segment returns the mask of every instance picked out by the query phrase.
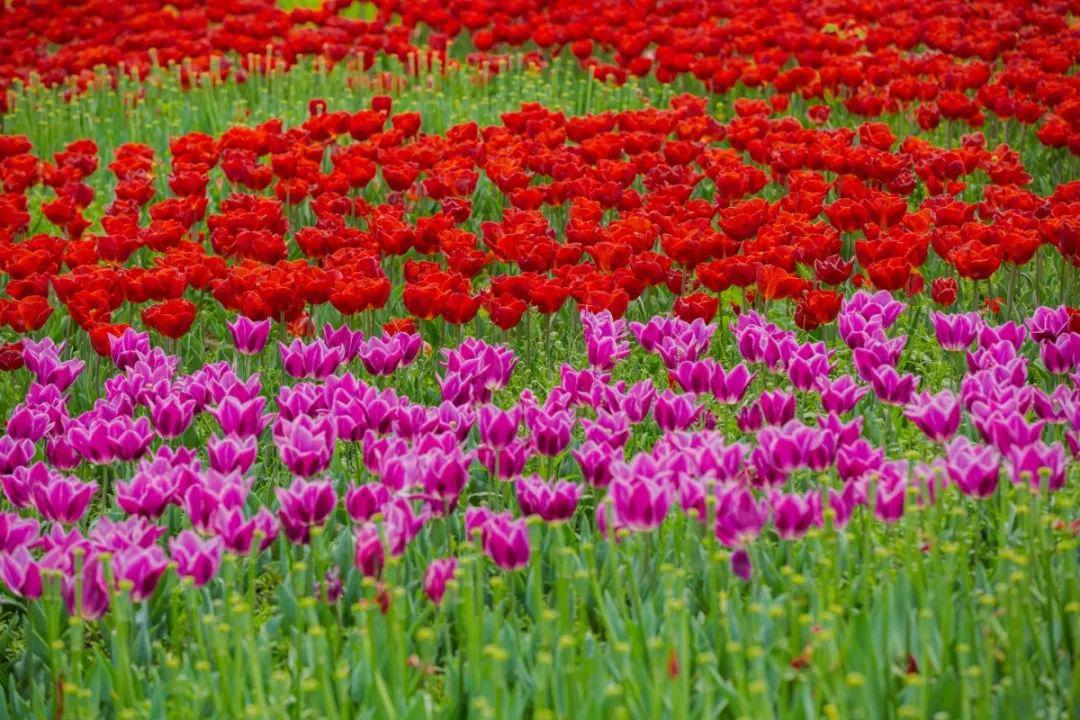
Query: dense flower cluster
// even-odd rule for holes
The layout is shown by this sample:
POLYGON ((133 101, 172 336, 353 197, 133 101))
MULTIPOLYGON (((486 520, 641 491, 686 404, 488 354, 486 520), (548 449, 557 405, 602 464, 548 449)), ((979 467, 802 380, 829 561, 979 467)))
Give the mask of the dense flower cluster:
POLYGON ((1069 74, 1080 51, 1080 38, 1067 19, 1069 2, 973 3, 946 1, 914 6, 894 2, 821 3, 790 0, 765 6, 748 0, 633 4, 624 0, 501 3, 479 0, 464 2, 380 0, 371 21, 348 17, 349 0, 326 1, 318 8, 279 9, 272 0, 217 3, 209 8, 193 2, 62 3, 53 10, 21 0, 6 10, 0 42, 6 60, 0 66, 0 103, 7 85, 36 72, 49 85, 73 78, 85 82, 99 64, 145 75, 153 64, 184 63, 187 76, 210 70, 212 57, 220 60, 220 74, 242 79, 248 72, 265 70, 268 61, 290 65, 303 55, 318 55, 330 63, 356 58, 368 69, 379 56, 397 57, 411 72, 437 58, 445 64, 456 38, 463 37, 467 63, 497 69, 501 50, 518 47, 540 65, 549 53, 568 52, 598 77, 624 83, 629 76, 651 76, 664 83, 691 76, 716 94, 737 86, 774 92, 773 101, 786 105, 788 95, 813 100, 839 99, 851 113, 868 118, 915 108, 919 126, 932 129, 945 119, 980 128, 989 116, 1038 126, 1037 135, 1044 144, 1080 153, 1080 99, 1076 77, 1069 74), (413 28, 429 30, 425 47, 414 46, 413 28))
MULTIPOLYGON (((1051 392, 1029 382, 1029 351, 1036 348, 1042 370, 1066 378, 1080 365, 1080 338, 1064 308, 1040 308, 1022 324, 991 325, 966 314, 933 316, 933 328, 945 351, 967 353, 960 390, 919 391, 920 377, 897 370, 907 337, 887 335, 905 310, 888 292, 858 293, 844 303, 838 324, 858 376, 835 373, 838 348, 802 341, 751 311, 730 328, 743 362, 727 369, 710 357, 713 326, 664 316, 632 327, 607 312, 582 315, 589 367, 562 366, 562 380, 541 401, 528 389, 506 409, 491 403, 513 374, 516 359, 511 349, 471 339, 442 355, 439 383, 442 402, 430 407, 353 375, 366 343, 359 333, 327 326, 319 340, 278 347, 283 370, 302 381, 265 389, 258 373, 242 378, 230 362, 213 363, 187 375, 177 372, 177 358, 151 346, 147 335, 128 329, 110 345, 117 370, 90 411, 70 414, 67 391, 85 366, 50 341, 26 343, 22 356, 34 382, 10 415, 0 445, 0 483, 13 511, 0 513, 0 579, 17 596, 38 597, 45 570, 61 572, 69 610, 97 618, 110 602, 106 578, 126 585, 137 602, 151 597, 170 560, 199 587, 214 578, 225 552, 241 555, 269 550, 279 535, 288 543, 308 544, 313 529, 337 524, 355 535, 355 565, 366 575, 379 577, 387 555, 401 555, 432 519, 460 517, 462 535, 476 533, 494 564, 509 571, 529 563, 530 542, 524 518, 533 515, 553 524, 572 520, 588 488, 592 488, 595 523, 603 534, 652 532, 678 507, 734 550, 733 571, 746 578, 752 570, 744 549, 770 526, 780 539, 793 540, 829 520, 841 530, 864 504, 884 523, 897 522, 908 502, 931 503, 950 487, 975 498, 993 496, 1001 479, 1054 492, 1064 485, 1067 458, 1080 452, 1080 398, 1073 383, 1056 384, 1051 392), (903 407, 903 415, 941 449, 919 464, 892 457, 865 437, 862 407, 873 402, 903 407), (610 374, 631 353, 630 330, 643 352, 658 352, 680 392, 658 388, 648 379, 628 387, 610 374), (260 504, 252 494, 254 464, 268 440, 291 481, 276 487, 274 505, 260 504), (70 474, 86 466, 112 467, 112 490, 70 474), (328 471, 354 456, 362 466, 361 481, 348 483, 328 471), (653 426, 661 432, 649 449, 628 453, 630 438, 653 426), (490 495, 503 484, 511 486, 516 503, 462 501, 490 495), (105 512, 80 525, 93 498, 104 493, 105 512), (214 430, 194 444, 196 419, 206 414, 214 430), (185 522, 160 523, 170 506, 179 508, 185 522), (556 473, 525 473, 537 461, 556 473), (726 434, 733 417, 741 439, 726 434)), ((234 334, 237 352, 260 355, 270 323, 238 320, 234 334)), ((437 604, 456 562, 450 557, 432 562, 423 587, 437 604)), ((419 337, 397 334, 376 344, 414 347, 419 337)))
MULTIPOLYGON (((329 305, 345 317, 382 310, 461 325, 482 313, 504 330, 517 325, 529 308, 551 315, 571 299, 582 309, 623 315, 629 303, 653 287, 681 318, 711 320, 720 308, 719 294, 735 287, 746 303, 791 299, 797 324, 808 330, 835 320, 845 287, 866 285, 915 295, 943 259, 960 278, 985 281, 999 269, 1023 267, 1044 244, 1075 265, 1080 257, 1080 182, 1065 183, 1044 198, 1029 190, 1031 179, 1017 153, 1004 145, 991 149, 981 133, 968 134, 956 149, 940 148, 916 136, 898 139, 884 123, 866 123, 855 129, 820 129, 780 116, 764 101, 737 100, 735 117, 724 123, 709 115, 700 99, 681 95, 667 110, 638 110, 571 118, 533 104, 503 115, 501 126, 457 125, 443 135, 424 135, 418 112, 392 113, 392 100, 379 96, 364 110, 327 112, 319 105, 302 126, 286 130, 279 121, 231 129, 217 138, 195 132, 170 141, 169 197, 156 196, 151 148, 133 143, 120 146, 108 168, 116 179, 110 202, 98 223, 87 215, 99 162, 94 141, 81 139, 49 159, 39 159, 24 137, 0 137, 0 270, 9 278, 0 309, 4 324, 19 333, 40 329, 53 311, 50 291, 105 355, 109 338, 122 332, 125 305, 142 305, 142 324, 172 339, 186 334, 200 312, 193 295, 254 319, 271 318, 301 329, 316 306, 329 305), (44 186, 51 195, 40 211, 59 234, 32 234, 28 196, 44 186), (209 190, 223 181, 230 190, 223 198, 209 190), (779 188, 783 196, 769 202, 760 193, 779 188), (965 201, 973 180, 982 197, 965 201)), ((933 300, 947 306, 956 299, 954 276, 932 277, 933 300)))

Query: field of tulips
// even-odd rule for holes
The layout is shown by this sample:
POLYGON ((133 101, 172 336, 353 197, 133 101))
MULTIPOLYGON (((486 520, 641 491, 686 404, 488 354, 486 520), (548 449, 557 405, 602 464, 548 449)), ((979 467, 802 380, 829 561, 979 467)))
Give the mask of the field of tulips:
POLYGON ((6 0, 0 21, 0 718, 76 718, 702 718, 1071 719, 1080 707, 1080 48, 1080 3, 1016 2, 501 0, 216 0, 212 2, 6 0))

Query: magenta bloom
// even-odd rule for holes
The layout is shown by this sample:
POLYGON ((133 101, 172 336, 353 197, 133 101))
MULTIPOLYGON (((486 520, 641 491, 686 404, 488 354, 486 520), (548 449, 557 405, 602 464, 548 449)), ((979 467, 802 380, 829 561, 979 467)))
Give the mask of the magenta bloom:
POLYGON ((875 516, 884 522, 891 524, 900 520, 903 515, 905 499, 908 485, 905 475, 899 474, 882 473, 879 477, 875 495, 875 516))
POLYGON ((982 328, 983 323, 981 317, 975 312, 952 314, 947 314, 932 312, 930 316, 932 321, 937 341, 944 350, 958 351, 967 349, 975 339, 982 328))
POLYGON ((605 310, 600 313, 582 312, 581 318, 589 365, 593 368, 605 371, 611 370, 623 359, 629 355, 630 349, 629 343, 626 339, 628 325, 624 319, 615 320, 610 311, 605 310))
POLYGON ((473 459, 473 453, 463 453, 459 447, 455 447, 449 452, 438 449, 431 450, 420 457, 420 478, 430 508, 437 515, 442 515, 454 509, 463 490, 469 479, 469 468, 473 459))
POLYGON ((661 429, 668 431, 684 430, 697 420, 702 409, 695 401, 695 396, 688 394, 677 394, 670 390, 665 391, 657 397, 653 410, 654 418, 661 429))
POLYGON ((355 535, 355 548, 354 559, 356 566, 364 576, 376 578, 380 575, 385 562, 385 554, 378 527, 372 523, 366 523, 357 529, 355 535))
POLYGON ((25 547, 31 542, 37 539, 40 528, 39 522, 32 518, 23 518, 16 514, 7 512, 0 512, 0 553, 10 552, 20 547, 25 547))
POLYGON ((138 331, 128 326, 120 336, 109 336, 110 352, 111 360, 118 369, 123 370, 135 365, 142 357, 149 354, 151 350, 149 339, 149 333, 138 331))
POLYGON ((251 469, 257 457, 258 447, 257 438, 251 436, 244 438, 232 436, 221 437, 212 434, 207 440, 207 451, 210 467, 219 472, 227 473, 235 471, 242 474, 251 469))
POLYGON ((222 559, 223 544, 220 538, 215 537, 203 539, 191 530, 185 530, 169 542, 171 556, 177 567, 177 572, 181 577, 192 578, 196 587, 202 587, 216 575, 222 559))
POLYGON ((34 485, 31 489, 34 504, 40 514, 47 519, 69 525, 77 522, 85 513, 92 497, 99 487, 95 482, 84 483, 74 478, 57 474, 50 474, 46 483, 34 485))
POLYGON ((717 492, 716 521, 715 533, 718 540, 728 547, 735 548, 741 547, 758 536, 768 516, 768 511, 764 504, 756 500, 753 494, 748 488, 740 486, 731 486, 717 492))
POLYGON ((516 440, 511 444, 503 448, 496 449, 486 446, 482 446, 477 449, 477 456, 481 464, 497 479, 508 479, 521 473, 531 452, 529 445, 523 440, 516 440))
POLYGON ((0 474, 8 474, 19 468, 25 467, 33 457, 35 452, 35 443, 28 439, 13 439, 5 434, 0 440, 0 474))
POLYGON ((1069 326, 1069 315, 1064 305, 1056 308, 1042 307, 1036 308, 1032 316, 1024 321, 1033 341, 1038 343, 1053 342, 1062 334, 1066 332, 1069 326))
POLYGON ((130 583, 132 600, 141 602, 152 595, 168 565, 168 559, 162 549, 157 544, 146 547, 129 546, 113 553, 112 566, 113 575, 118 586, 124 583, 130 583))
POLYGON ((537 475, 518 477, 516 484, 517 499, 523 515, 537 515, 547 522, 560 522, 568 520, 573 515, 582 494, 582 486, 569 481, 561 481, 549 483, 537 475))
POLYGON ((153 403, 151 407, 151 419, 156 430, 164 438, 175 438, 183 434, 191 424, 194 418, 195 404, 194 400, 182 400, 175 395, 171 394, 153 403))
POLYGON ((946 456, 946 468, 950 478, 964 494, 978 498, 985 498, 993 495, 997 487, 1000 473, 1000 454, 992 446, 972 444, 965 436, 959 436, 948 445, 946 456))
POLYGON ((953 436, 958 429, 961 418, 960 401, 953 391, 946 389, 934 395, 927 392, 914 396, 905 409, 905 416, 910 420, 929 438, 937 442, 942 442, 953 436))
POLYGON ((792 494, 774 494, 771 500, 773 515, 773 523, 778 535, 782 539, 789 540, 802 537, 812 525, 816 524, 820 516, 820 497, 812 491, 804 495, 792 494))
POLYGON ((800 346, 788 361, 787 370, 789 379, 796 390, 808 391, 814 388, 820 380, 827 379, 831 370, 830 355, 826 348, 824 343, 807 343, 800 346))
POLYGON ((618 527, 624 527, 634 531, 652 531, 662 524, 672 502, 673 491, 671 486, 662 480, 655 480, 642 475, 632 474, 617 478, 611 483, 609 492, 613 502, 614 519, 618 527))
POLYGON ((316 419, 303 415, 292 421, 279 421, 274 428, 274 442, 278 449, 281 461, 295 476, 308 477, 327 469, 332 458, 336 437, 336 429, 331 419, 326 416, 316 419))
POLYGON ((304 344, 298 337, 288 347, 279 342, 279 349, 284 371, 291 377, 324 379, 335 372, 345 359, 345 352, 339 347, 330 347, 321 339, 316 339, 313 343, 304 344))
POLYGON ((572 430, 576 420, 574 415, 568 411, 556 411, 550 412, 539 408, 534 411, 526 414, 526 421, 529 429, 532 433, 534 446, 539 453, 546 456, 553 457, 561 453, 569 445, 572 430))
POLYGON ((1072 372, 1080 360, 1080 334, 1067 332, 1052 340, 1048 340, 1040 344, 1040 357, 1044 366, 1050 373, 1059 375, 1072 372))
POLYGON ((176 476, 171 473, 140 469, 129 482, 117 481, 115 485, 117 503, 126 513, 151 518, 159 517, 169 505, 175 502, 179 488, 176 476))
POLYGON ((917 379, 913 374, 901 375, 890 365, 880 365, 870 371, 869 381, 876 396, 883 402, 896 405, 904 405, 908 403, 913 395, 917 384, 917 379))
POLYGON ((522 411, 520 405, 516 405, 508 410, 503 410, 491 405, 484 405, 479 409, 478 420, 480 438, 483 443, 493 448, 503 448, 509 445, 515 439, 522 420, 522 411))
POLYGON ((508 513, 493 514, 483 526, 483 544, 485 552, 496 565, 505 570, 515 570, 525 566, 529 560, 531 552, 526 521, 522 519, 516 520, 508 513))
POLYGON ((337 497, 331 482, 308 481, 297 479, 287 488, 276 488, 276 494, 280 505, 278 516, 287 538, 295 544, 307 544, 310 540, 311 527, 322 526, 336 506, 337 497))
POLYGON ((595 487, 606 487, 611 481, 612 477, 610 464, 616 459, 622 459, 623 455, 622 451, 616 451, 608 445, 590 441, 585 441, 579 448, 572 450, 571 454, 581 470, 583 481, 595 487))
POLYGON ((783 425, 794 418, 796 409, 796 400, 794 395, 780 390, 762 392, 757 401, 765 424, 774 425, 783 425))
POLYGON ((232 323, 227 323, 227 327, 231 336, 236 350, 240 353, 246 355, 255 355, 261 352, 267 344, 271 328, 271 319, 265 319, 261 321, 253 321, 244 316, 240 315, 232 323))
POLYGON ((24 546, 19 546, 10 552, 6 551, 0 552, 0 581, 13 593, 21 597, 31 599, 40 597, 42 590, 42 582, 40 572, 40 567, 24 546))
POLYGON ((448 582, 453 578, 457 567, 457 561, 455 557, 435 559, 429 565, 424 575, 423 584, 424 590, 428 597, 435 605, 439 605, 444 597, 448 582))
POLYGON ((1037 441, 1022 447, 1018 446, 1012 448, 1008 454, 1011 481, 1018 485, 1025 484, 1038 489, 1045 488, 1050 491, 1056 491, 1064 486, 1066 479, 1066 462, 1064 448, 1060 443, 1046 444, 1041 441, 1037 441))
POLYGON ((262 414, 266 404, 266 398, 259 396, 246 401, 242 401, 231 395, 223 398, 217 406, 210 410, 210 414, 216 419, 224 435, 243 438, 248 437, 258 437, 273 418, 272 414, 262 414))
POLYGON ((365 522, 369 520, 376 514, 381 512, 383 506, 391 499, 391 493, 385 485, 376 482, 363 484, 359 486, 350 486, 346 494, 345 503, 346 512, 354 522, 365 522))

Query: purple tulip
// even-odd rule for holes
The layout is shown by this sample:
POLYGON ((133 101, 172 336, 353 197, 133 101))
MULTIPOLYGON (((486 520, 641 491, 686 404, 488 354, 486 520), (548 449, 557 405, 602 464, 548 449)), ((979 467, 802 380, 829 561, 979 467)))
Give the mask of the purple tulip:
POLYGON ((671 504, 673 492, 671 486, 667 483, 637 474, 615 478, 610 486, 609 492, 613 502, 614 518, 618 527, 624 527, 637 532, 654 530, 662 524, 671 504))
POLYGON ((293 544, 307 544, 310 540, 311 527, 321 527, 335 508, 337 501, 337 497, 331 482, 307 481, 296 478, 288 488, 276 488, 276 494, 280 505, 278 516, 286 536, 293 544))
POLYGON ((318 419, 314 419, 307 416, 301 416, 293 421, 279 421, 274 427, 274 442, 278 449, 281 462, 295 475, 301 477, 309 477, 327 469, 332 458, 336 438, 335 427, 330 418, 324 416, 318 419))
POLYGON ((180 489, 173 474, 152 472, 140 470, 136 472, 130 482, 117 481, 115 485, 116 491, 116 502, 126 513, 151 518, 158 518, 175 499, 180 489))
POLYGON ((844 481, 851 481, 859 478, 869 472, 878 470, 884 461, 884 450, 872 447, 869 442, 864 439, 860 439, 852 443, 840 446, 837 452, 836 463, 838 474, 844 481))
POLYGON ((1060 443, 1046 444, 1040 440, 1023 446, 1013 446, 1008 453, 1011 481, 1018 485, 1026 485, 1038 489, 1045 488, 1052 492, 1063 488, 1066 480, 1066 462, 1064 448, 1060 443))
POLYGON ((982 329, 983 323, 978 313, 971 312, 967 313, 947 314, 932 312, 930 316, 938 344, 945 350, 954 351, 966 350, 971 344, 982 329))
POLYGON ((226 473, 235 471, 243 474, 249 471, 257 458, 258 448, 257 438, 251 436, 244 438, 229 436, 221 437, 217 435, 211 435, 207 440, 207 451, 210 467, 219 472, 226 473))
POLYGON ((1025 341, 1027 334, 1026 326, 1010 321, 998 326, 983 325, 979 335, 979 345, 983 348, 988 348, 1002 342, 1010 344, 1015 350, 1019 350, 1025 341))
POLYGON ((0 552, 0 581, 14 594, 27 599, 34 599, 40 597, 42 590, 42 580, 39 566, 25 547, 19 546, 10 552, 6 551, 0 552))
POLYGON ((908 487, 906 476, 902 474, 892 474, 885 472, 879 476, 875 494, 875 506, 874 511, 877 518, 888 524, 892 524, 900 520, 904 512, 904 505, 908 487))
POLYGON ((255 355, 260 353, 265 347, 268 341, 271 328, 271 320, 253 321, 239 314, 233 322, 226 324, 233 341, 235 349, 243 355, 255 355))
POLYGON ((749 581, 752 574, 752 567, 751 560, 747 551, 743 548, 737 548, 732 555, 730 561, 733 574, 744 581, 749 581))
POLYGON ((483 545, 485 553, 501 569, 511 571, 524 567, 528 563, 531 553, 527 525, 524 519, 516 520, 508 513, 499 513, 491 516, 483 526, 483 545))
POLYGON ((835 413, 829 413, 818 417, 817 421, 820 428, 832 434, 835 439, 837 447, 849 445, 857 441, 861 437, 863 418, 858 416, 846 423, 835 413))
POLYGON ((38 537, 40 527, 37 519, 23 518, 13 513, 5 512, 0 512, 0 553, 11 552, 20 547, 25 547, 38 537))
POLYGON ((279 347, 283 368, 286 374, 296 378, 307 378, 324 379, 335 372, 345 359, 345 352, 339 347, 329 348, 321 338, 305 345, 298 337, 288 347, 279 341, 279 347))
POLYGON ((135 602, 142 602, 152 595, 168 565, 168 559, 162 549, 155 544, 148 547, 129 547, 113 554, 111 566, 117 586, 122 588, 125 584, 129 584, 132 598, 135 602))
POLYGON ((951 390, 945 389, 934 395, 927 392, 914 396, 905 408, 905 416, 915 424, 930 439, 937 442, 943 442, 953 436, 958 429, 961 418, 960 403, 958 397, 951 390))
POLYGON ((595 487, 607 487, 612 480, 611 464, 614 459, 622 457, 622 453, 605 444, 590 441, 586 441, 579 448, 572 450, 571 454, 580 468, 584 482, 595 487))
POLYGON ((537 515, 547 522, 560 522, 568 520, 574 514, 582 493, 582 486, 568 481, 549 483, 537 475, 518 477, 516 484, 516 492, 519 505, 524 515, 537 515))
POLYGON ((796 407, 795 395, 778 390, 763 392, 755 403, 760 407, 764 423, 770 425, 783 425, 795 417, 796 407))
POLYGON ((433 604, 440 605, 446 591, 448 583, 453 579, 457 566, 457 558, 450 557, 433 560, 428 566, 423 579, 423 589, 433 604))
POLYGON ((343 353, 345 362, 350 362, 356 358, 364 341, 364 333, 358 330, 353 330, 344 325, 336 328, 327 322, 322 329, 322 336, 326 345, 331 348, 340 348, 343 353))
POLYGON ((355 522, 367 522, 376 514, 381 512, 383 506, 391 499, 391 494, 388 488, 380 483, 368 483, 358 486, 350 486, 346 494, 345 503, 345 508, 350 518, 355 522))
POLYGON ((600 313, 582 312, 581 317, 589 365, 595 369, 610 371, 623 359, 629 355, 630 349, 629 342, 625 340, 627 333, 627 322, 623 319, 615 320, 610 311, 605 310, 600 313))
POLYGON ((68 525, 76 523, 85 513, 91 499, 98 489, 97 482, 84 483, 74 478, 52 473, 45 484, 34 485, 31 489, 34 504, 39 513, 47 519, 68 525))
POLYGON ((105 556, 94 551, 86 556, 83 564, 81 576, 77 578, 73 568, 62 580, 62 595, 69 613, 90 621, 100 619, 108 609, 110 598, 110 591, 106 583, 104 570, 105 556), (76 596, 77 589, 82 591, 76 596))
POLYGON ((1033 341, 1038 343, 1051 342, 1055 341, 1059 336, 1067 331, 1069 327, 1069 315, 1064 305, 1056 308, 1042 307, 1036 308, 1032 316, 1025 320, 1025 324, 1033 341))
POLYGON ((491 405, 485 405, 480 408, 478 416, 479 432, 481 441, 488 446, 494 448, 504 448, 511 444, 515 439, 522 420, 522 411, 520 406, 516 405, 508 410, 503 410, 491 405))
POLYGON ((750 489, 734 484, 718 491, 717 496, 715 535, 719 541, 730 548, 740 548, 758 536, 768 516, 767 508, 755 499, 750 489))
POLYGON ((973 409, 971 419, 984 441, 994 446, 999 453, 1006 454, 1014 447, 1024 447, 1040 440, 1046 421, 1028 422, 1023 414, 1014 410, 1000 409, 989 410, 985 415, 977 404, 973 409))
POLYGON ((994 494, 998 484, 1000 472, 1000 455, 992 446, 972 444, 965 436, 959 436, 949 443, 946 454, 946 468, 950 478, 964 494, 978 498, 985 498, 994 494))
POLYGON ((533 445, 540 454, 550 457, 557 456, 566 448, 570 441, 575 419, 574 415, 568 411, 559 411, 549 412, 538 408, 530 412, 526 412, 526 423, 532 434, 533 445))
POLYGON ((489 471, 494 478, 506 480, 521 473, 530 454, 530 447, 522 440, 517 440, 505 447, 497 449, 482 446, 477 449, 477 456, 482 466, 489 471))
POLYGON ((684 430, 695 422, 700 416, 702 406, 696 403, 693 395, 687 394, 677 394, 670 390, 665 391, 657 397, 653 410, 654 418, 661 429, 668 431, 684 430))
POLYGON ((465 453, 459 447, 454 447, 449 453, 438 449, 430 451, 421 456, 419 460, 419 470, 421 483, 430 508, 438 516, 444 515, 456 508, 460 495, 469 479, 469 469, 474 456, 472 452, 465 453))
POLYGON ((382 539, 377 526, 372 523, 366 523, 357 529, 355 533, 355 545, 354 560, 356 566, 364 576, 375 578, 379 577, 385 562, 385 555, 382 539))
POLYGON ((1080 333, 1066 332, 1059 335, 1056 339, 1043 341, 1040 346, 1040 357, 1045 368, 1052 374, 1066 374, 1072 372, 1080 360, 1080 333))
POLYGON ((805 495, 775 493, 769 501, 772 507, 774 528, 781 539, 789 540, 802 537, 815 522, 820 514, 819 497, 815 492, 809 492, 805 495))
POLYGON ((177 573, 183 578, 191 578, 196 588, 204 586, 216 575, 221 563, 223 551, 223 543, 220 538, 214 537, 203 539, 191 530, 185 530, 169 541, 171 556, 177 567, 177 573))
POLYGON ((18 468, 26 466, 34 455, 35 450, 34 443, 27 439, 14 439, 6 435, 0 438, 0 474, 7 474, 18 468))
POLYGON ((6 428, 8 436, 13 439, 26 439, 36 444, 51 429, 52 421, 48 413, 21 404, 16 406, 8 420, 6 428))
POLYGON ((911 399, 914 394, 918 379, 912 374, 900 375, 892 366, 884 365, 877 367, 871 371, 869 380, 873 391, 880 401, 895 405, 906 405, 911 399))

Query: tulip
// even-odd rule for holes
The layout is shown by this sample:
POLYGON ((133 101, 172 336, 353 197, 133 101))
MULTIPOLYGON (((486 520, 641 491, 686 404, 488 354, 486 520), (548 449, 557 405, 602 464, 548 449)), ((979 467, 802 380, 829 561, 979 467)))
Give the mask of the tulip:
POLYGON ((448 583, 453 579, 457 566, 457 558, 438 558, 429 563, 423 579, 423 589, 433 604, 440 605, 446 591, 448 583))
POLYGON ((823 409, 827 412, 839 415, 851 411, 859 401, 869 392, 868 388, 858 385, 850 375, 844 375, 831 382, 828 378, 819 378, 817 384, 823 409))
POLYGON ((253 321, 243 316, 238 316, 232 323, 227 323, 227 327, 231 336, 236 350, 240 353, 246 355, 255 355, 260 353, 265 347, 268 341, 271 328, 271 322, 268 318, 261 321, 253 321))
POLYGON ((42 590, 42 580, 39 566, 25 547, 20 546, 11 551, 0 552, 0 581, 13 593, 21 597, 32 599, 40 597, 42 590))
POLYGON ((611 483, 609 491, 613 501, 614 516, 618 526, 627 528, 634 531, 650 531, 659 527, 663 522, 672 501, 672 488, 666 483, 638 475, 632 475, 625 477, 618 477, 611 483))
POLYGON ((492 405, 485 405, 480 408, 478 417, 479 423, 479 433, 481 442, 492 448, 504 448, 511 444, 516 436, 522 419, 522 411, 520 406, 516 405, 508 410, 502 410, 492 405))
POLYGON ((168 565, 168 559, 162 549, 155 544, 148 547, 129 547, 114 553, 112 557, 112 571, 117 585, 130 584, 132 599, 137 602, 144 601, 152 595, 168 565))
POLYGON ((309 377, 319 379, 324 379, 333 373, 345 359, 345 354, 340 347, 329 348, 320 338, 309 344, 305 344, 299 339, 295 339, 288 347, 279 341, 279 351, 285 373, 293 377, 300 378, 309 377))
POLYGON ((116 368, 124 370, 132 366, 144 356, 150 353, 151 348, 149 340, 149 333, 140 332, 128 326, 119 336, 109 335, 109 355, 116 368))
POLYGON ((519 505, 524 515, 537 515, 547 522, 560 522, 568 520, 573 515, 582 494, 582 486, 568 481, 561 481, 550 484, 535 474, 518 478, 516 482, 516 492, 519 505))
POLYGON ((762 503, 756 500, 749 489, 739 486, 731 486, 718 492, 717 496, 715 533, 718 540, 725 545, 732 548, 738 548, 757 537, 761 530, 768 516, 768 512, 762 503))
POLYGON ((793 494, 776 494, 771 500, 774 526, 781 539, 790 540, 803 536, 810 527, 815 524, 817 516, 820 512, 817 495, 811 492, 804 496, 793 494))
POLYGON ((985 498, 993 495, 997 487, 1000 471, 1000 455, 993 447, 973 444, 966 437, 958 436, 947 446, 946 459, 946 468, 950 478, 964 494, 978 498, 985 498))
POLYGON ((274 430, 274 442, 277 447, 281 461, 295 476, 310 477, 328 468, 332 457, 336 438, 334 425, 328 417, 313 419, 307 416, 300 416, 294 422, 279 421, 274 430))
POLYGON ((287 538, 295 544, 307 544, 310 540, 310 528, 322 526, 336 506, 337 497, 331 482, 306 481, 296 478, 288 488, 276 488, 276 494, 280 505, 278 516, 287 538))
POLYGON ((77 522, 85 513, 92 497, 99 487, 95 482, 84 483, 74 478, 56 474, 50 474, 45 483, 34 485, 31 489, 32 500, 39 513, 47 519, 69 525, 77 522))
POLYGON ((938 343, 944 350, 957 351, 967 349, 978 335, 982 328, 982 320, 977 313, 944 314, 933 311, 930 315, 938 343))
POLYGON ((346 494, 345 503, 346 512, 354 522, 365 522, 369 520, 376 514, 381 512, 384 505, 390 500, 391 494, 388 488, 380 483, 368 483, 358 486, 350 486, 346 494))
POLYGON ((1017 485, 1025 484, 1037 489, 1045 488, 1050 491, 1056 491, 1064 487, 1066 480, 1066 462, 1064 448, 1060 443, 1046 444, 1040 440, 1023 446, 1015 446, 1010 449, 1007 455, 1009 463, 1011 481, 1017 485))
POLYGON ((517 440, 503 448, 496 449, 484 446, 477 449, 477 456, 481 464, 493 477, 504 480, 515 476, 523 470, 527 460, 531 453, 529 445, 524 440, 517 440))
POLYGON ((511 571, 523 567, 528 563, 531 552, 527 527, 525 519, 515 520, 507 513, 493 514, 483 526, 483 545, 485 553, 501 569, 511 571))
POLYGON ((195 587, 202 587, 215 576, 220 566, 223 550, 223 541, 216 537, 202 539, 192 530, 185 530, 168 542, 172 559, 176 564, 179 576, 193 579, 195 587))
POLYGON ((905 405, 910 402, 915 390, 918 380, 913 374, 901 375, 892 367, 887 365, 877 367, 871 371, 869 381, 876 396, 883 402, 895 405, 905 405))
POLYGON ((377 526, 371 523, 366 523, 356 530, 355 537, 355 564, 364 576, 376 578, 380 575, 385 562, 385 557, 382 540, 377 526))
POLYGON ((1032 316, 1025 320, 1025 324, 1033 341, 1039 343, 1055 341, 1059 336, 1067 331, 1069 327, 1069 315, 1064 305, 1056 308, 1042 307, 1036 308, 1032 316))
POLYGON ((257 458, 258 450, 257 438, 248 436, 244 438, 231 436, 221 437, 215 434, 210 436, 207 440, 207 451, 210 467, 219 472, 224 473, 236 472, 243 474, 249 471, 257 458))
POLYGON ((140 471, 135 474, 130 482, 117 481, 115 486, 116 490, 116 502, 126 513, 151 518, 157 518, 164 512, 168 505, 173 503, 179 490, 177 482, 172 474, 140 471))
POLYGON ((937 442, 943 442, 955 434, 959 426, 961 416, 959 399, 952 391, 945 389, 934 395, 926 392, 914 396, 905 408, 905 416, 914 423, 930 439, 937 442))
POLYGON ((32 518, 23 518, 13 513, 5 512, 0 512, 0 553, 11 552, 20 547, 25 547, 38 537, 40 526, 37 520, 32 518))

